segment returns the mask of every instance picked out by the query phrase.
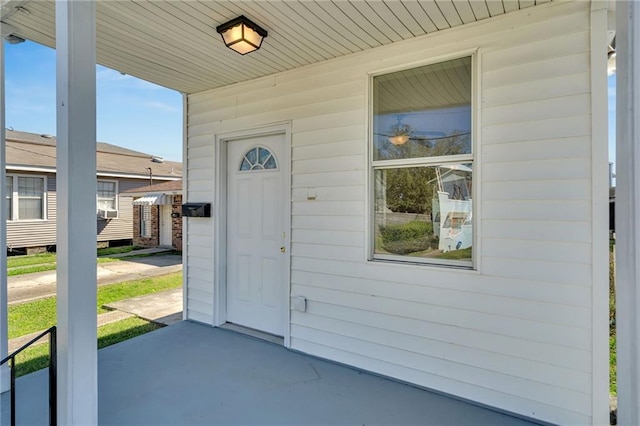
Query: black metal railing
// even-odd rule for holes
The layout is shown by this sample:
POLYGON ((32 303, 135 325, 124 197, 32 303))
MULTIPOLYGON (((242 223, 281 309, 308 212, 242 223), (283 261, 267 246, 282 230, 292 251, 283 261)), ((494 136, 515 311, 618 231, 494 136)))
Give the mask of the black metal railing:
POLYGON ((11 382, 10 395, 11 426, 16 426, 16 389, 15 384, 16 380, 15 357, 37 341, 49 334, 49 347, 50 351, 49 356, 49 424, 52 426, 57 426, 57 355, 56 332, 56 325, 44 331, 1 361, 0 366, 10 361, 10 384, 11 382))

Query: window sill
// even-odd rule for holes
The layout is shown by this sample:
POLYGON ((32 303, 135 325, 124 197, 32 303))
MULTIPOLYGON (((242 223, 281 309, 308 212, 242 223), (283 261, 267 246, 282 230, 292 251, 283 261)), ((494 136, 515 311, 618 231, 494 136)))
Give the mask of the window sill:
POLYGON ((476 267, 467 263, 457 262, 438 263, 425 261, 411 261, 404 258, 397 258, 393 256, 386 257, 379 257, 378 256, 367 260, 367 264, 376 265, 388 265, 394 267, 414 268, 418 267, 422 269, 434 270, 440 272, 455 272, 470 273, 476 275, 480 273, 476 267))

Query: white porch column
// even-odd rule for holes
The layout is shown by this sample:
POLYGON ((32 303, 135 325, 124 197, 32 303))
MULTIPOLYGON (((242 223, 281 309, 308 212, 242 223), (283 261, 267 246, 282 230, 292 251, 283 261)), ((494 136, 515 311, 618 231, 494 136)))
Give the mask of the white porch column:
POLYGON ((95 1, 56 0, 57 93, 57 276, 58 366, 58 423, 64 425, 96 425, 98 412, 97 399, 97 338, 96 289, 97 285, 96 258, 96 104, 95 1))
MULTIPOLYGON (((0 207, 0 358, 3 359, 8 355, 8 319, 7 310, 8 306, 7 279, 7 268, 6 249, 7 245, 6 232, 6 210, 0 207)), ((4 39, 0 38, 0 200, 4 200, 6 188, 5 129, 5 109, 6 105, 5 96, 5 78, 4 55, 4 39)), ((4 392, 10 390, 10 372, 7 364, 0 368, 0 392, 4 392)))
POLYGON ((616 36, 617 62, 617 173, 616 206, 616 240, 617 342, 617 365, 618 425, 640 425, 640 353, 638 344, 640 343, 640 3, 633 1, 617 2, 616 36))

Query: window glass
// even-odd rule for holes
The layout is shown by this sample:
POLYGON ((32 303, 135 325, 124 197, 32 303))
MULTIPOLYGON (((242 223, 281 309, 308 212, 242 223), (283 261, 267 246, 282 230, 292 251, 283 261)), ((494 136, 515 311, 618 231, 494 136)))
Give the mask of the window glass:
POLYGON ((471 154, 471 58, 468 57, 374 77, 373 84, 374 96, 373 105, 373 161, 395 159, 467 154, 471 154))
POLYGON ((43 219, 44 182, 44 178, 38 177, 18 177, 18 218, 21 220, 43 219))
POLYGON ((472 171, 471 164, 451 164, 445 165, 379 169, 375 171, 375 213, 374 217, 375 235, 374 254, 408 256, 412 258, 471 261, 471 253, 473 240, 472 219, 472 171))
POLYGON ((97 210, 117 210, 116 193, 116 182, 104 181, 97 181, 97 210))
POLYGON ((239 170, 242 171, 277 169, 277 164, 275 158, 271 152, 268 149, 261 147, 252 148, 244 154, 239 170))
POLYGON ((147 205, 142 205, 140 213, 140 236, 147 238, 151 237, 151 206, 147 205))
POLYGON ((373 114, 372 157, 374 202, 373 237, 373 258, 464 266, 471 266, 474 234, 472 217, 473 213, 472 90, 472 57, 458 59, 373 77, 373 114))

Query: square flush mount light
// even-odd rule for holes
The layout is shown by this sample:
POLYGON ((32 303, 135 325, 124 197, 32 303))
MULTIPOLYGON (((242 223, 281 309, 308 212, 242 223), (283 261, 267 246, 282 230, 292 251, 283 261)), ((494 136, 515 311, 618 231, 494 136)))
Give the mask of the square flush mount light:
POLYGON ((224 42, 226 46, 242 55, 250 53, 260 48, 263 40, 267 35, 267 31, 262 28, 244 16, 241 16, 221 25, 216 28, 217 32, 221 34, 224 42))

